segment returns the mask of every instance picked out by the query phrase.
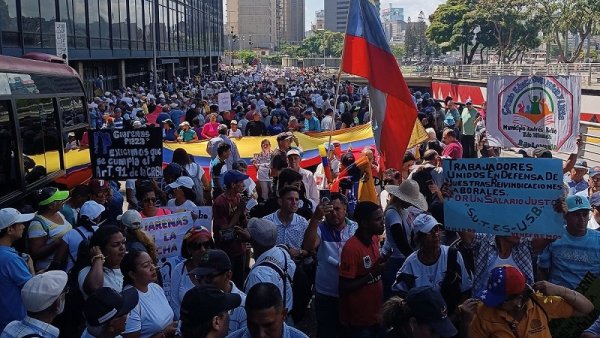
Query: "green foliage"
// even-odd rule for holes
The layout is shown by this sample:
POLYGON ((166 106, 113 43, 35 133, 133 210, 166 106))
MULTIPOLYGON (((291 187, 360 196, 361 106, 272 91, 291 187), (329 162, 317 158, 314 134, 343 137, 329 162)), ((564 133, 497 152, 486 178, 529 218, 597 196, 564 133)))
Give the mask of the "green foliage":
POLYGON ((256 58, 256 54, 254 51, 250 50, 240 50, 238 53, 237 57, 241 60, 243 64, 249 64, 256 58))
POLYGON ((390 46, 393 54, 396 58, 403 58, 405 55, 405 49, 403 45, 399 44, 393 44, 390 46))
POLYGON ((280 53, 292 57, 323 57, 324 54, 327 57, 341 57, 343 46, 343 41, 344 37, 343 33, 327 31, 318 31, 308 38, 304 39, 300 45, 292 45, 288 43, 285 43, 280 46, 280 53))
POLYGON ((538 0, 530 2, 528 11, 535 16, 536 20, 541 23, 541 29, 544 34, 544 39, 556 45, 558 54, 559 61, 566 62, 574 62, 580 55, 586 40, 590 35, 597 33, 600 20, 600 1, 596 0, 538 0), (577 35, 579 42, 573 51, 569 52, 567 38, 569 33, 573 35, 577 35))

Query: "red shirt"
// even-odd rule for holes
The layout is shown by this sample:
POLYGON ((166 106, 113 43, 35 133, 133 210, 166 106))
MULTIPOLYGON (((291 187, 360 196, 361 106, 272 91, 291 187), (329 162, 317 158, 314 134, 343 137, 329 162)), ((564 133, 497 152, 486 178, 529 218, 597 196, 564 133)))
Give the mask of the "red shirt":
MULTIPOLYGON (((367 284, 349 293, 340 296, 340 320, 343 325, 365 327, 378 324, 378 316, 382 306, 383 286, 381 279, 373 284, 367 284)), ((365 245, 358 237, 352 236, 346 243, 342 250, 340 264, 340 276, 349 279, 354 279, 362 277, 368 274, 370 269, 379 261, 380 255, 377 235, 373 236, 369 245, 365 245)))
POLYGON ((236 196, 232 201, 228 199, 225 194, 221 194, 213 201, 213 230, 216 247, 224 251, 231 257, 237 257, 245 252, 245 246, 241 240, 237 239, 229 240, 225 241, 221 240, 221 230, 229 229, 228 225, 234 213, 233 208, 239 205, 240 201, 240 195, 236 196))
POLYGON ((463 148, 461 144, 461 143, 456 140, 445 146, 441 156, 447 156, 453 159, 461 159, 463 156, 463 148))

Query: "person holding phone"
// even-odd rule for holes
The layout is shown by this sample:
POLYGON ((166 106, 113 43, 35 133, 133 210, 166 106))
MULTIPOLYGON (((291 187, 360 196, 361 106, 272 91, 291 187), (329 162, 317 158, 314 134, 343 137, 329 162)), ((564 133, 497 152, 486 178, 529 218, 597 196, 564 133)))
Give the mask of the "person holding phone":
POLYGON ((316 295, 315 302, 317 324, 317 338, 336 337, 340 335, 339 310, 338 275, 339 263, 342 249, 346 243, 354 234, 358 227, 357 223, 347 218, 347 209, 348 201, 342 193, 332 193, 328 190, 321 190, 321 201, 311 219, 304 235, 303 247, 312 254, 316 253, 317 265, 315 284, 316 295))

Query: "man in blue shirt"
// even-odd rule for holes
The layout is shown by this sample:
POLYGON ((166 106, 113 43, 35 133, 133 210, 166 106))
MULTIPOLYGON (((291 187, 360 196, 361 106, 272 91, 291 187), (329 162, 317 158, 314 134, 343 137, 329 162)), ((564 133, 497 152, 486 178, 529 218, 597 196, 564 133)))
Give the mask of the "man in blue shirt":
POLYGON ((304 131, 307 132, 320 132, 321 130, 320 122, 317 117, 314 116, 312 111, 308 110, 304 112, 304 131))
POLYGON ((587 190, 589 186, 588 182, 583 178, 588 172, 587 161, 577 161, 575 165, 571 171, 569 176, 566 176, 564 181, 569 188, 569 195, 573 195, 578 194, 578 195, 587 196, 587 190))
POLYGON ((15 209, 11 208, 0 209, 0 283, 3 295, 0 299, 0 330, 3 330, 7 324, 14 320, 22 320, 26 314, 21 297, 21 288, 32 276, 28 267, 26 260, 30 260, 29 256, 23 257, 12 247, 13 243, 22 237, 23 233, 25 227, 23 223, 33 220, 34 214, 22 214, 15 209))
POLYGON ((170 106, 171 110, 170 111, 170 117, 173 122, 177 125, 181 123, 182 121, 182 117, 186 115, 185 114, 181 109, 180 111, 178 104, 176 103, 171 103, 170 106))
POLYGON ((566 198, 566 204, 567 210, 565 215, 566 225, 565 230, 561 238, 548 245, 539 257, 538 270, 538 280, 547 280, 552 283, 572 289, 576 288, 589 271, 596 276, 600 275, 600 232, 588 229, 587 225, 591 208, 589 200, 586 196, 573 195, 566 198))

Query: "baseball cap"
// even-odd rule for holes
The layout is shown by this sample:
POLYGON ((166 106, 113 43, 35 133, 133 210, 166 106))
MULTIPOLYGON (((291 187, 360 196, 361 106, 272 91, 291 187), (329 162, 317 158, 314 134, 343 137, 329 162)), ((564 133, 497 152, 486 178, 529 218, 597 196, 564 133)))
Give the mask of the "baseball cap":
POLYGON ((435 226, 440 225, 442 224, 436 220, 433 216, 426 214, 420 214, 414 219, 413 223, 413 227, 415 231, 425 233, 429 233, 435 226))
POLYGON ((183 298, 180 311, 181 316, 182 326, 191 325, 196 325, 210 321, 213 317, 241 306, 241 295, 234 293, 225 293, 216 287, 208 284, 207 286, 195 287, 188 291, 183 298))
POLYGON ((180 123, 179 126, 180 127, 187 126, 189 127, 190 125, 188 121, 184 121, 180 123))
POLYGON ((62 191, 57 188, 53 187, 46 187, 38 191, 38 201, 39 199, 38 205, 41 206, 49 205, 53 202, 66 200, 69 196, 69 191, 62 191))
POLYGON ((252 240, 256 243, 262 246, 271 247, 275 246, 277 238, 277 226, 272 222, 268 220, 260 218, 252 218, 248 221, 247 228, 252 240))
POLYGON ((281 141, 292 138, 293 136, 294 135, 290 132, 283 132, 279 134, 278 134, 277 138, 276 138, 278 142, 281 141))
POLYGON ((566 198, 566 201, 568 212, 572 212, 580 210, 590 210, 591 208, 590 202, 588 198, 585 196, 575 195, 571 195, 566 198))
POLYGON ((235 120, 231 120, 230 124, 232 125, 236 125, 239 123, 235 120))
POLYGON ((480 298, 486 306, 493 307, 498 307, 504 302, 512 296, 521 294, 526 288, 526 280, 522 272, 518 268, 508 265, 496 267, 491 271, 488 281, 487 289, 482 292, 480 298))
POLYGON ((127 288, 120 293, 113 289, 108 287, 102 287, 90 295, 83 306, 83 313, 88 325, 96 327, 104 325, 114 318, 122 316, 130 312, 137 304, 139 300, 139 296, 137 290, 132 287, 127 288))
POLYGON ((249 176, 237 170, 230 170, 226 172, 225 173, 223 177, 224 181, 225 186, 235 183, 243 181, 249 178, 249 176))
POLYGON ((53 270, 35 276, 25 283, 21 291, 21 296, 24 307, 29 312, 37 313, 47 309, 56 301, 63 292, 67 284, 68 276, 64 271, 58 270, 53 270))
POLYGON ((465 102, 465 104, 472 104, 472 100, 471 99, 467 99, 465 102))
POLYGON ((538 158, 552 158, 552 154, 551 151, 543 147, 538 147, 533 150, 533 157, 538 158))
POLYGON ((80 209, 80 216, 87 216, 90 220, 94 220, 100 216, 105 209, 105 207, 95 201, 91 200, 89 200, 84 203, 80 209))
POLYGON ((17 210, 13 208, 4 208, 0 210, 0 230, 7 228, 15 224, 27 222, 33 219, 35 215, 34 213, 22 214, 17 210))
POLYGON ((600 166, 596 166, 590 169, 588 174, 590 178, 591 177, 595 176, 599 174, 600 174, 600 166))
POLYGON ((286 154, 286 156, 296 155, 300 157, 302 157, 300 150, 297 148, 291 148, 286 154))
POLYGON ((592 207, 596 207, 600 206, 600 192, 596 192, 592 194, 590 198, 590 204, 592 207))
POLYGON ((587 162, 583 160, 581 161, 577 161, 574 167, 576 169, 588 169, 587 162))
POLYGON ((424 286, 411 289, 408 293, 406 299, 407 304, 415 318, 422 322, 426 323, 435 333, 442 337, 452 337, 457 334, 457 330, 448 317, 448 311, 447 306, 439 291, 436 290, 429 286, 424 286))
POLYGON ((109 189, 109 183, 107 180, 95 179, 91 179, 88 185, 92 192, 95 193, 101 192, 101 191, 109 189))
POLYGON ((175 189, 182 186, 186 187, 190 189, 193 189, 194 185, 194 183, 193 179, 187 176, 181 176, 176 179, 176 181, 168 185, 170 188, 175 189))
POLYGON ((216 249, 210 249, 203 253, 198 264, 196 268, 192 269, 189 273, 191 275, 205 276, 212 275, 217 275, 226 271, 231 270, 231 262, 228 256, 224 251, 216 249))
POLYGON ((531 148, 523 148, 518 150, 518 154, 520 154, 525 158, 530 158, 535 157, 534 151, 537 149, 531 148))
POLYGON ((124 225, 124 226, 130 229, 140 229, 141 227, 142 217, 140 213, 136 210, 131 209, 133 210, 128 210, 122 215, 116 218, 124 225))

